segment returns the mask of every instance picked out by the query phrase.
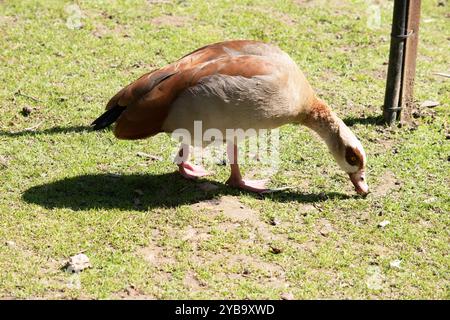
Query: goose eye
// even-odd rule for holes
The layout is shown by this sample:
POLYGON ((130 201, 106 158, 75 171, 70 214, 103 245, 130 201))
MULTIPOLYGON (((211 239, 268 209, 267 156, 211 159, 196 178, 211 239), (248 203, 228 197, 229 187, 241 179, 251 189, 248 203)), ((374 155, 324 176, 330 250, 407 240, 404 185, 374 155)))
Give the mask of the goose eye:
POLYGON ((352 166, 358 165, 358 164, 360 161, 358 156, 355 152, 351 147, 347 147, 345 151, 345 158, 348 164, 349 164, 352 166))

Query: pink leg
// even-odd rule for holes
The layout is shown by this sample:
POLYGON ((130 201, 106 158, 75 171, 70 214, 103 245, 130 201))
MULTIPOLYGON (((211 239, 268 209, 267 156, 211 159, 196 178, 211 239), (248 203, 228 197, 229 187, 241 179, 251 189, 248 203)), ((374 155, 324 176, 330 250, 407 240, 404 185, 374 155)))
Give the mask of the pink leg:
POLYGON ((231 172, 230 178, 228 179, 226 183, 231 186, 234 187, 253 192, 261 193, 269 190, 266 186, 267 180, 246 180, 242 179, 238 163, 238 152, 237 145, 234 143, 228 142, 227 146, 227 150, 228 158, 230 162, 231 172))
POLYGON ((202 166, 192 164, 188 161, 189 155, 189 145, 182 144, 178 155, 175 160, 176 164, 178 165, 180 174, 184 177, 188 179, 196 179, 200 177, 205 176, 209 174, 202 166))

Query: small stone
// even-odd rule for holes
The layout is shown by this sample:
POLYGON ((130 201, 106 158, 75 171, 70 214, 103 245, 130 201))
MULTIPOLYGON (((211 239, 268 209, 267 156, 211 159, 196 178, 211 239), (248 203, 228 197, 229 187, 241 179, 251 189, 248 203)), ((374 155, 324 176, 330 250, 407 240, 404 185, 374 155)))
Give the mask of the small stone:
POLYGON ((11 248, 15 248, 16 247, 16 243, 13 241, 6 241, 5 243, 7 247, 11 248))
POLYGON ((328 235, 334 231, 334 230, 330 222, 325 219, 323 219, 320 224, 321 224, 321 228, 319 229, 319 233, 323 236, 327 237, 328 235))
POLYGON ((70 257, 65 266, 66 271, 72 273, 78 273, 88 268, 92 267, 90 263, 89 259, 85 254, 81 254, 81 253, 74 256, 70 257))
POLYGON ((396 269, 400 269, 401 267, 400 268, 401 262, 402 261, 397 259, 392 261, 391 261, 389 265, 390 265, 391 268, 396 269))
POLYGON ((386 220, 383 221, 378 224, 378 227, 383 228, 390 224, 390 221, 386 220))
POLYGON ((91 102, 95 99, 91 96, 83 96, 83 101, 86 102, 91 102))
POLYGON ((21 114, 26 117, 30 115, 32 112, 33 110, 34 109, 29 106, 26 106, 22 108, 21 114))
POLYGON ((271 217, 270 223, 271 225, 276 226, 280 224, 281 223, 280 219, 279 219, 275 217, 273 217, 272 219, 271 217))
POLYGON ((295 299, 293 294, 289 292, 283 292, 285 293, 281 293, 280 298, 283 300, 293 300, 295 299))
POLYGON ((216 162, 216 164, 220 166, 226 166, 227 164, 227 160, 225 159, 223 159, 216 162))
POLYGON ((326 237, 327 236, 334 230, 329 226, 325 225, 327 226, 323 226, 320 230, 321 231, 319 231, 321 235, 326 237))

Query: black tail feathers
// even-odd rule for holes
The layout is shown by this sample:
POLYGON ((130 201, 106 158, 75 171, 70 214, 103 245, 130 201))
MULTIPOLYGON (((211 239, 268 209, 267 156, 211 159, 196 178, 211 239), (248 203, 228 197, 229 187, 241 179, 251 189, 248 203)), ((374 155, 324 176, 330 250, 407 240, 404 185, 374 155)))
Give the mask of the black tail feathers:
POLYGON ((93 130, 100 130, 105 128, 115 122, 126 108, 127 107, 117 105, 108 110, 95 120, 91 125, 92 127, 93 125, 93 130))

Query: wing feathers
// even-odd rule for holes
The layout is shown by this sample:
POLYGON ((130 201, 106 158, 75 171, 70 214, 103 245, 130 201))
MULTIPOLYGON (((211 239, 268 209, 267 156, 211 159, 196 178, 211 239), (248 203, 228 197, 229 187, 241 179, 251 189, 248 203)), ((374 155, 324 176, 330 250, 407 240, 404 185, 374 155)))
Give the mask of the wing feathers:
POLYGON ((242 50, 245 45, 256 42, 248 41, 236 41, 216 44, 201 48, 189 54, 172 64, 143 76, 122 90, 115 96, 111 100, 106 108, 110 108, 116 104, 128 107, 118 119, 114 132, 116 137, 124 139, 138 139, 153 135, 161 131, 161 127, 169 112, 170 106, 181 92, 197 84, 202 78, 217 74, 233 76, 240 76, 249 78, 254 76, 267 74, 274 71, 274 66, 269 60, 257 55, 231 54, 227 48, 237 51, 242 50))

